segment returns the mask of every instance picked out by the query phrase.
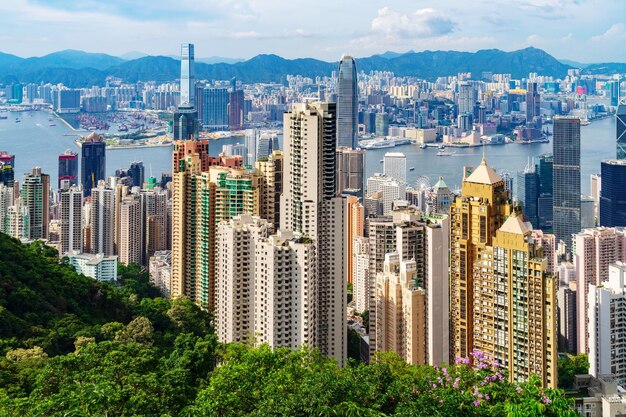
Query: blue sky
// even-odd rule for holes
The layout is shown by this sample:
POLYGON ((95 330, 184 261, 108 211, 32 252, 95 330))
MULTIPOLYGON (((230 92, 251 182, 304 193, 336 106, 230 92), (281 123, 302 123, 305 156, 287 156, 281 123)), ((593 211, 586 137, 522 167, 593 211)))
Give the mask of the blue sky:
POLYGON ((36 56, 63 49, 75 49, 119 55, 131 51, 141 51, 149 54, 176 55, 182 42, 195 42, 197 57, 219 56, 246 58, 262 53, 274 53, 287 57, 312 57, 335 61, 345 52, 361 57, 386 51, 454 50, 472 51, 490 48, 512 50, 533 46, 544 49, 558 58, 589 62, 626 61, 626 0, 358 0, 326 0, 308 1, 258 0, 238 1, 228 0, 0 0, 0 51, 26 56, 36 56))

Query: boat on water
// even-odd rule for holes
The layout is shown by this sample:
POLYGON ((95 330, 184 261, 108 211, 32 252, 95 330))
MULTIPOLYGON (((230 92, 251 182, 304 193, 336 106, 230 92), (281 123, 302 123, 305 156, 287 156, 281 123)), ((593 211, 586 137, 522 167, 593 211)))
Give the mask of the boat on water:
POLYGON ((425 149, 427 147, 425 143, 421 143, 419 147, 422 149, 425 149))
POLYGON ((438 146, 438 149, 443 150, 445 149, 445 145, 441 144, 438 146))
POLYGON ((414 171, 415 169, 415 167, 411 167, 410 166, 409 171, 414 171))
POLYGON ((0 120, 4 120, 8 119, 8 116, 5 114, 0 114, 0 120))
POLYGON ((384 163, 384 159, 383 161, 382 159, 378 162, 383 163, 384 163))
POLYGON ((444 150, 439 150, 441 151, 437 152, 436 156, 442 156, 440 157, 447 156, 451 156, 455 153, 447 152, 444 150))
POLYGON ((56 124, 54 123, 50 123, 49 126, 56 126, 56 124))
POLYGON ((15 123, 19 123, 22 121, 18 118, 16 118, 15 121, 15 123))

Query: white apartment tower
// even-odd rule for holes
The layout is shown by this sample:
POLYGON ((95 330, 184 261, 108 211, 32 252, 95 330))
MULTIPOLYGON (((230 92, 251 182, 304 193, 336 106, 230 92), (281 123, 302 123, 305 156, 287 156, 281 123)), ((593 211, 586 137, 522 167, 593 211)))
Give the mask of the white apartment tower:
POLYGON ((406 157, 403 153, 397 152, 387 152, 384 156, 384 173, 385 175, 395 179, 402 184, 406 184, 407 167, 406 164, 406 157))
POLYGON ((336 175, 337 117, 335 103, 316 103, 296 104, 284 117, 284 150, 283 191, 281 198, 280 229, 299 233, 305 238, 311 239, 318 264, 317 313, 317 344, 322 354, 334 358, 342 366, 347 355, 346 330, 346 285, 345 281, 347 223, 347 204, 345 200, 336 196, 336 175))
POLYGON ((120 204, 120 225, 119 248, 119 261, 123 264, 127 265, 131 263, 143 264, 144 247, 143 242, 143 215, 142 202, 140 196, 136 194, 131 194, 123 198, 120 204))
POLYGON ((90 245, 92 254, 103 254, 106 256, 114 256, 114 191, 106 186, 104 181, 100 180, 97 187, 92 189, 91 197, 90 230, 91 240, 90 245))
POLYGON ((82 209, 83 191, 75 186, 60 191, 60 251, 59 255, 63 255, 69 252, 75 252, 82 253, 83 249, 83 228, 82 209))

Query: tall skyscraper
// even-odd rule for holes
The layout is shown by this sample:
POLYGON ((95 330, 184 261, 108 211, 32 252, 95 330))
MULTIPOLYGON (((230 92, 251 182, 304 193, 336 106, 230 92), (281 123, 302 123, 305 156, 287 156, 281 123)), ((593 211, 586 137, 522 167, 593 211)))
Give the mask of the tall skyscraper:
POLYGON ((60 212, 59 216, 60 224, 60 247, 59 254, 62 255, 72 251, 83 252, 83 220, 82 216, 83 204, 83 190, 73 185, 71 188, 65 188, 60 191, 60 212))
POLYGON ((145 171, 143 162, 133 161, 130 166, 128 172, 132 180, 133 186, 139 187, 143 187, 144 181, 145 180, 144 171, 145 171))
POLYGON ((532 225, 523 221, 521 214, 513 212, 497 230, 492 242, 481 249, 473 263, 473 286, 472 303, 473 309, 472 346, 499 361, 508 372, 510 382, 523 382, 537 374, 545 387, 557 388, 557 299, 558 279, 547 272, 547 261, 544 257, 540 245, 532 236, 532 225))
POLYGON ((477 92, 473 85, 469 83, 463 83, 458 86, 458 115, 463 115, 469 113, 473 113, 473 109, 475 104, 477 100, 477 92))
POLYGON ((626 227, 626 160, 606 160, 601 163, 601 183, 599 207, 599 225, 604 226, 612 227, 617 226, 626 227))
MULTIPOLYGON (((169 200, 167 191, 159 188, 154 188, 142 192, 145 208, 145 254, 144 259, 147 260, 157 252, 170 249, 171 230, 169 226, 169 221, 168 204, 169 200)), ((169 258, 171 259, 171 253, 169 258)))
POLYGON ((467 357, 474 347, 474 264, 481 257, 487 246, 491 246, 496 232, 503 224, 512 211, 508 192, 502 179, 487 163, 484 157, 481 163, 462 183, 462 196, 457 196, 451 207, 450 216, 450 329, 451 357, 467 357))
POLYGON ((84 191, 85 197, 90 197, 92 189, 97 187, 98 182, 105 179, 106 173, 106 146, 102 137, 94 132, 87 136, 82 143, 81 150, 81 183, 84 191))
POLYGON ((337 147, 346 147, 352 149, 356 149, 358 144, 358 91, 357 72, 355 60, 350 55, 343 55, 339 63, 337 91, 337 147))
POLYGON ((384 156, 384 174, 390 177, 395 179, 401 183, 406 185, 406 173, 407 175, 406 157, 403 153, 399 152, 387 152, 384 156))
POLYGON ((228 115, 228 124, 229 130, 240 130, 243 128, 244 118, 244 94, 243 90, 237 88, 236 81, 235 77, 231 81, 231 91, 229 92, 228 115))
POLYGON ((341 147, 337 149, 337 191, 338 195, 351 195, 363 198, 364 194, 364 168, 365 152, 360 149, 352 149, 341 147))
POLYGON ((228 130, 228 108, 229 96, 228 89, 221 87, 212 87, 203 89, 203 110, 200 115, 202 120, 203 128, 209 131, 224 131, 228 130))
POLYGON ((580 156, 580 119, 569 117, 556 117, 554 121, 553 138, 553 152, 554 156, 553 175, 553 225, 554 233, 559 241, 564 241, 568 249, 571 249, 572 241, 572 235, 579 232, 581 228, 581 191, 580 156))
POLYGON ((173 117, 173 134, 174 140, 182 140, 197 139, 198 131, 198 115, 195 106, 195 94, 196 90, 195 77, 194 44, 181 44, 181 51, 180 103, 173 117))
POLYGON ((144 223, 142 202, 139 194, 131 194, 124 197, 120 203, 120 230, 118 254, 120 263, 127 265, 133 263, 143 265, 144 261, 143 257, 144 253, 144 223))
POLYGON ((527 82, 526 103, 526 126, 541 129, 540 104, 540 95, 538 91, 538 86, 537 82, 527 82))
POLYGON ((49 209, 50 189, 49 175, 43 174, 40 167, 34 167, 31 172, 24 175, 22 183, 21 199, 23 204, 28 210, 28 232, 29 239, 47 239, 50 215, 49 209))
POLYGON ((522 171, 517 174, 517 198, 519 203, 522 207, 525 218, 536 228, 539 228, 538 211, 538 202, 540 189, 539 178, 538 174, 535 171, 534 165, 529 165, 522 171))
POLYGON ((279 147, 277 135, 275 133, 263 132, 260 136, 258 140, 256 159, 261 159, 266 158, 273 152, 279 150, 279 147))
POLYGON ((105 256, 114 256, 114 242, 115 238, 114 223, 115 225, 114 191, 106 186, 104 180, 99 180, 97 187, 93 188, 91 194, 91 208, 89 225, 90 235, 90 249, 92 254, 102 254, 105 256))
POLYGON ((617 153, 617 159, 626 159, 626 102, 618 106, 616 114, 616 131, 617 153))
POLYGON ((346 259, 346 282, 353 284, 353 274, 354 276, 352 255, 354 252, 354 239, 364 236, 364 227, 365 217, 364 208, 357 197, 353 196, 348 196, 346 199, 348 207, 347 212, 348 232, 346 241, 347 247, 347 252, 349 255, 346 259))
POLYGON ((332 103, 307 103, 296 105, 284 115, 284 162, 283 193, 281 197, 281 229, 289 230, 306 235, 312 239, 318 260, 318 303, 318 346, 323 355, 335 358, 342 365, 347 354, 346 333, 346 291, 345 268, 347 228, 346 204, 344 199, 336 197, 336 166, 337 124, 336 105, 332 103))
POLYGON ((536 227, 543 230, 552 230, 553 216, 553 156, 550 154, 545 154, 533 158, 533 162, 539 181, 539 195, 537 203, 537 212, 538 224, 536 227))
POLYGON ((283 168, 284 160, 282 151, 273 151, 267 158, 267 160, 257 160, 255 164, 255 173, 261 177, 260 184, 260 201, 259 216, 264 219, 273 224, 276 229, 280 222, 280 197, 282 193, 283 185, 283 168))

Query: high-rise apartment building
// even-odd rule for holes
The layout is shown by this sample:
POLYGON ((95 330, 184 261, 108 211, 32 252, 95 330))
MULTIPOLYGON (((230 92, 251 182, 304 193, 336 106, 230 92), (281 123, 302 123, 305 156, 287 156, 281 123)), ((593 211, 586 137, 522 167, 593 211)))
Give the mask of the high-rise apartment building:
POLYGON ((618 226, 622 227, 626 226, 626 159, 620 160, 606 160, 601 163, 601 184, 599 204, 599 224, 602 226, 613 227, 618 226))
POLYGON ((577 314, 577 351, 585 354, 589 352, 589 317, 587 313, 589 306, 589 297, 590 285, 600 285, 608 279, 609 273, 609 265, 617 261, 626 261, 626 234, 616 228, 602 228, 585 229, 573 237, 574 249, 573 258, 576 272, 577 314))
POLYGON ((367 189, 368 197, 376 193, 381 193, 382 201, 382 208, 383 214, 387 215, 391 213, 395 201, 406 199, 406 188, 405 184, 393 178, 386 175, 378 173, 367 179, 367 189))
POLYGON ((171 230, 169 226, 169 215, 168 204, 169 200, 167 191, 157 187, 149 190, 143 191, 141 195, 144 202, 145 209, 144 213, 145 219, 145 252, 144 259, 147 260, 157 252, 164 251, 170 249, 170 236, 171 230))
POLYGON ((277 227, 280 222, 280 197, 282 193, 283 185, 283 168, 284 160, 282 151, 273 151, 268 157, 255 161, 255 172, 260 178, 260 199, 259 216, 267 220, 277 227))
POLYGON ((102 137, 94 132, 87 136, 83 141, 81 147, 81 183, 84 191, 85 197, 90 197, 92 188, 96 188, 100 180, 104 180, 106 175, 106 146, 102 137))
POLYGON ((346 281, 345 277, 347 225, 346 203, 344 199, 336 197, 336 146, 337 124, 336 105, 332 103, 306 103, 296 105, 284 115, 284 162, 283 193, 281 197, 281 229, 300 233, 312 239, 313 245, 318 262, 317 271, 318 346, 323 355, 335 358, 342 365, 347 354, 346 331, 346 281))
POLYGON ((626 384, 626 339, 623 334, 626 323, 626 264, 620 262, 610 265, 608 280, 601 284, 591 285, 589 293, 589 374, 596 376, 611 374, 615 376, 616 382, 620 385, 626 384))
POLYGON ((554 155, 553 174, 553 227, 554 233, 559 241, 564 241, 567 248, 571 250, 572 242, 572 235, 579 232, 581 228, 581 208, 580 143, 580 119, 572 117, 558 117, 554 119, 553 138, 553 151, 554 155))
POLYGON ((385 260, 382 272, 376 275, 375 299, 376 303, 375 339, 377 351, 391 351, 396 353, 409 363, 417 365, 425 365, 427 360, 425 348, 426 344, 425 291, 417 277, 417 266, 415 260, 400 260, 400 254, 391 252, 385 255, 385 260))
MULTIPOLYGON (((266 315, 267 307, 263 302, 275 297, 289 297, 288 292, 278 293, 285 289, 282 282, 272 282, 274 276, 270 276, 270 282, 265 282, 264 288, 269 288, 269 292, 262 295, 267 298, 255 298, 259 294, 255 287, 257 275, 261 275, 263 271, 256 271, 256 248, 262 240, 269 237, 272 232, 272 225, 263 219, 249 215, 241 215, 219 224, 216 237, 217 242, 216 259, 216 331, 219 341, 227 343, 233 342, 246 343, 252 340, 256 334, 255 323, 255 314, 266 315)), ((273 318, 265 317, 261 322, 271 324, 273 318)))
POLYGON ((450 329, 451 357, 460 356, 467 357, 474 347, 474 263, 482 257, 482 253, 491 245, 496 232, 500 228, 512 211, 508 192, 502 179, 486 162, 484 157, 481 164, 464 179, 462 186, 462 196, 457 196, 450 209, 450 329))
POLYGON ((115 221, 115 203, 114 190, 106 186, 102 179, 96 187, 91 190, 91 206, 89 226, 90 248, 92 254, 102 254, 106 256, 114 256, 114 245, 115 233, 114 229, 115 221))
POLYGON ((369 311, 370 292, 369 265, 369 246, 368 239, 364 237, 355 237, 352 241, 352 250, 351 254, 352 268, 351 267, 352 275, 353 298, 355 301, 355 308, 356 312, 361 313, 365 311, 369 311))
POLYGON ((533 239, 531 223, 523 222, 521 214, 512 213, 498 229, 490 244, 481 249, 473 264, 473 325, 472 346, 499 361, 508 372, 509 380, 513 382, 525 382, 533 375, 537 375, 546 387, 556 388, 558 380, 557 373, 557 278, 547 273, 547 262, 542 253, 541 246, 533 239))
POLYGON ((347 254, 349 255, 346 259, 346 282, 352 284, 354 275, 352 254, 354 253, 353 248, 354 239, 358 237, 364 237, 364 231, 365 213, 363 205, 360 203, 358 198, 353 196, 346 197, 347 207, 347 216, 348 230, 346 242, 347 246, 347 254))
POLYGON ((47 239, 50 216, 49 208, 50 192, 50 180, 49 175, 43 174, 40 167, 34 167, 30 173, 24 175, 22 183, 21 199, 24 206, 28 211, 28 238, 33 240, 38 239, 47 239))
POLYGON ((393 178, 402 184, 406 184, 406 173, 407 175, 406 157, 403 153, 397 152, 389 152, 384 155, 384 174, 389 177, 393 178))
POLYGON ((60 211, 59 215, 60 225, 60 247, 59 254, 63 255, 69 252, 75 251, 79 253, 83 252, 83 220, 82 215, 83 191, 79 187, 74 186, 60 190, 60 211))
POLYGON ((131 194, 124 197, 120 203, 120 230, 118 254, 120 263, 127 265, 133 263, 141 265, 145 264, 144 257, 144 216, 142 200, 138 194, 131 194))
POLYGON ((70 185, 78 185, 78 154, 67 149, 63 154, 59 155, 58 160, 58 188, 61 188, 62 181, 68 180, 70 185))
POLYGON ((343 55, 339 63, 337 90, 337 146, 356 149, 358 144, 358 88, 356 64, 354 58, 348 55, 343 55))
POLYGON ((0 233, 11 234, 7 223, 9 210, 13 205, 14 203, 14 191, 13 187, 10 187, 0 183, 0 233))

